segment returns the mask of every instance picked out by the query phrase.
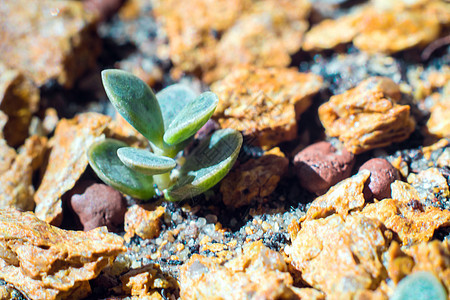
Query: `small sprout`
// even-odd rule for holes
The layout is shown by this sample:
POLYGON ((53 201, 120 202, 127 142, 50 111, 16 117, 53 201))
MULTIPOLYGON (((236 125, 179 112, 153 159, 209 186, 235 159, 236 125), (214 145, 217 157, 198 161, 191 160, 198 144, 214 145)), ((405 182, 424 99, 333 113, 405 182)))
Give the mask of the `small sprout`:
POLYGON ((109 99, 119 113, 138 131, 149 140, 153 153, 146 150, 129 147, 123 142, 111 139, 107 139, 91 146, 88 153, 89 163, 100 179, 122 192, 139 199, 149 199, 157 195, 156 186, 159 191, 163 191, 165 199, 171 201, 178 201, 204 193, 220 181, 229 171, 236 160, 242 144, 242 136, 238 131, 231 129, 218 130, 210 137, 201 141, 198 147, 187 157, 184 165, 180 167, 178 179, 171 179, 170 172, 177 166, 174 158, 192 139, 195 134, 211 117, 218 104, 218 97, 213 92, 205 92, 198 96, 186 86, 177 84, 165 88, 155 96, 150 88, 142 80, 127 72, 119 70, 104 70, 102 74, 103 84, 109 99))
POLYGON ((436 276, 429 272, 424 271, 420 271, 409 275, 400 281, 394 292, 393 296, 390 298, 393 300, 411 300, 428 299, 443 300, 447 299, 447 295, 446 291, 439 280, 436 276))

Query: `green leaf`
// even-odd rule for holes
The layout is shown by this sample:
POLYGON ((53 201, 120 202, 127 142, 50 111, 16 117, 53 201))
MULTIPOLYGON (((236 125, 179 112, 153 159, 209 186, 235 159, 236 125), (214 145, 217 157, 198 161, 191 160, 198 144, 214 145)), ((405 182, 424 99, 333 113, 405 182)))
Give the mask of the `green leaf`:
POLYGON ((125 147, 117 150, 117 154, 120 160, 128 167, 134 170, 147 175, 151 175, 162 174, 170 171, 176 166, 176 162, 172 159, 164 156, 160 156, 143 149, 139 149, 130 147, 125 147))
POLYGON ((175 117, 166 130, 164 136, 164 140, 167 144, 172 145, 177 144, 187 139, 196 133, 211 117, 218 104, 218 99, 215 93, 209 92, 205 92, 187 104, 175 117))
POLYGON ((164 191, 165 198, 170 201, 177 201, 198 195, 208 190, 220 181, 230 170, 237 158, 242 144, 242 135, 238 131, 231 129, 223 129, 215 132, 212 136, 207 139, 202 140, 198 147, 194 150, 192 154, 186 158, 186 162, 180 170, 180 175, 176 184, 164 191))
POLYGON ((123 142, 112 139, 105 139, 105 140, 95 143, 89 148, 88 155, 89 162, 92 168, 102 181, 122 192, 133 197, 141 199, 150 199, 156 194, 153 185, 153 180, 152 176, 142 174, 126 167, 117 156, 117 149, 128 146, 123 142))
POLYGON ((120 70, 111 69, 102 71, 102 79, 105 90, 109 99, 119 113, 138 131, 142 134, 150 141, 157 146, 162 147, 163 143, 162 137, 164 132, 164 125, 160 107, 155 95, 147 84, 136 76, 128 72, 120 70))
POLYGON ((156 94, 156 97, 160 106, 163 118, 164 124, 165 129, 167 129, 172 121, 185 106, 191 101, 197 97, 196 93, 192 89, 185 85, 181 84, 174 84, 170 86, 165 88, 156 94))
POLYGON ((409 275, 400 281, 395 290, 393 296, 389 299, 396 300, 413 300, 426 299, 443 300, 447 299, 447 295, 446 291, 437 277, 430 272, 420 271, 409 275))

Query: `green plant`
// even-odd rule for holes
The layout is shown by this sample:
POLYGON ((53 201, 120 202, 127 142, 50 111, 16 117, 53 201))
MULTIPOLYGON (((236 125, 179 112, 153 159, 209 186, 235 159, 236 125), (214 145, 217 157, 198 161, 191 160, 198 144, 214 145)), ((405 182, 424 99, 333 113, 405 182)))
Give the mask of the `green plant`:
POLYGON ((106 139, 92 145, 88 152, 89 163, 98 176, 106 183, 126 194, 141 199, 148 199, 156 196, 158 187, 168 201, 176 201, 199 195, 217 184, 229 171, 237 158, 242 142, 242 136, 237 130, 225 129, 216 131, 208 138, 203 139, 195 149, 186 158, 185 162, 179 169, 177 178, 171 178, 171 172, 176 166, 176 162, 173 158, 187 145, 197 131, 209 120, 218 104, 218 97, 213 92, 205 92, 198 96, 186 86, 177 84, 165 88, 155 96, 150 87, 137 77, 127 72, 119 70, 103 70, 102 75, 103 84, 109 99, 119 113, 138 131, 149 140, 153 153, 147 150, 128 147, 124 142, 112 139, 106 139))
POLYGON ((391 298, 389 299, 396 300, 415 300, 426 299, 443 300, 447 299, 447 293, 445 289, 438 278, 432 273, 427 271, 420 271, 411 274, 402 279, 398 284, 391 298))

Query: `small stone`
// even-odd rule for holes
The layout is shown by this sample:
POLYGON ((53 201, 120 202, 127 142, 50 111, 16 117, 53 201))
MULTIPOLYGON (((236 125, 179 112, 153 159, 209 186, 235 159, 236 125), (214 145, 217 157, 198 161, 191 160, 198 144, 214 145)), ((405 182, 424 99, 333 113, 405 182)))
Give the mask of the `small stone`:
POLYGON ((124 237, 127 242, 136 235, 144 239, 152 239, 156 237, 160 234, 161 227, 161 223, 165 213, 165 208, 161 206, 155 208, 150 205, 134 205, 127 209, 125 216, 125 232, 126 232, 124 237))
POLYGON ((277 147, 267 152, 261 157, 256 159, 252 159, 232 170, 222 181, 220 187, 220 191, 223 196, 223 201, 225 205, 237 208, 242 206, 249 205, 253 200, 257 199, 262 202, 274 191, 283 175, 287 172, 289 161, 277 147))
POLYGON ((365 188, 364 193, 367 200, 373 197, 379 200, 391 197, 391 190, 390 185, 396 180, 400 179, 398 172, 386 159, 378 158, 373 158, 364 163, 359 169, 359 171, 364 170, 368 170, 372 173, 369 178, 367 187, 365 188))
MULTIPOLYGON (((436 103, 433 106, 430 110, 431 114, 429 119, 427 122, 426 126, 429 133, 439 138, 445 138, 443 137, 450 138, 450 102, 448 98, 447 99, 436 103)), ((450 91, 450 85, 449 88, 450 91)))
POLYGON ((415 121, 410 115, 410 105, 399 105, 397 102, 401 97, 399 86, 393 81, 386 77, 372 77, 363 81, 356 87, 338 95, 332 96, 329 101, 323 104, 319 108, 319 118, 326 131, 326 134, 331 137, 338 137, 348 151, 357 154, 376 148, 387 146, 395 142, 405 141, 414 130, 415 126, 415 121))
POLYGON ((88 231, 95 228, 103 226, 107 226, 109 231, 116 231, 119 225, 123 223, 126 210, 126 203, 120 192, 109 186, 102 184, 93 184, 82 194, 74 194, 70 201, 72 207, 74 211, 78 216, 83 226, 84 231, 88 231))
POLYGON ((344 179, 350 176, 355 160, 353 154, 344 149, 340 150, 337 149, 328 142, 318 142, 307 147, 295 155, 294 160, 294 164, 299 181, 301 186, 311 192, 321 195, 325 193, 329 188, 344 179))

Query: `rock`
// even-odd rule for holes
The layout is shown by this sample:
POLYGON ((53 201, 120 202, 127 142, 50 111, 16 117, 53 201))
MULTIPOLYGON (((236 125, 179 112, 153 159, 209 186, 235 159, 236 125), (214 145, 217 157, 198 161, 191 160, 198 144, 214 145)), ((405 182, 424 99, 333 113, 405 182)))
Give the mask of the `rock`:
MULTIPOLYGON (((431 109, 430 108, 431 114, 426 124, 427 129, 429 133, 439 138, 447 137, 448 139, 450 136, 450 101, 446 100, 435 103, 431 109)), ((450 86, 449 89, 450 91, 450 86)))
POLYGON ((409 197, 417 200, 421 203, 426 206, 433 206, 441 208, 450 208, 450 189, 448 185, 447 180, 437 168, 429 168, 419 172, 417 175, 412 173, 408 178, 408 181, 418 194, 411 194, 418 197, 415 198, 409 197))
POLYGON ((225 76, 230 70, 241 64, 251 64, 263 67, 278 66, 284 67, 290 65, 290 55, 296 53, 301 45, 302 36, 308 26, 307 18, 311 9, 311 3, 305 0, 297 1, 279 1, 275 0, 261 1, 252 1, 240 0, 213 2, 206 0, 192 0, 180 2, 175 0, 158 1, 154 8, 155 15, 163 24, 168 36, 170 51, 170 57, 176 68, 175 73, 187 72, 203 75, 203 80, 209 83, 225 76))
POLYGON ((266 247, 259 241, 247 245, 243 247, 243 253, 223 264, 218 264, 217 259, 194 254, 180 269, 180 295, 182 299, 218 299, 222 298, 237 299, 248 299, 250 294, 255 299, 296 299, 292 286, 293 280, 288 271, 287 266, 281 254, 266 247))
POLYGON ((41 299, 46 300, 71 298, 72 299, 82 299, 89 295, 91 291, 89 281, 99 275, 102 269, 110 265, 118 254, 126 251, 121 237, 108 233, 104 227, 87 232, 77 231, 66 231, 50 225, 39 219, 32 213, 24 213, 14 210, 0 210, 0 249, 4 249, 0 252, 0 278, 13 285, 32 299, 36 300, 41 299))
POLYGON ((49 223, 55 225, 60 225, 62 220, 62 204, 61 197, 74 186, 76 182, 84 172, 88 164, 87 151, 90 146, 95 142, 104 139, 104 133, 111 118, 97 113, 83 113, 70 120, 62 119, 58 124, 54 136, 50 141, 52 148, 48 160, 48 164, 46 168, 40 185, 34 196, 36 204, 36 216, 49 223))
POLYGON ((247 66, 242 66, 233 70, 230 74, 223 79, 211 85, 211 90, 218 95, 220 102, 213 116, 223 128, 231 128, 241 131, 250 142, 264 148, 269 149, 282 142, 295 139, 297 135, 297 122, 302 114, 311 104, 311 97, 319 91, 322 86, 322 77, 309 73, 301 73, 293 69, 283 68, 263 68, 247 66))
POLYGON ((338 45, 351 42, 362 51, 369 53, 383 53, 390 54, 414 47, 427 45, 438 37, 441 29, 449 23, 448 16, 441 11, 449 11, 445 4, 437 4, 444 1, 421 1, 422 3, 415 5, 401 5, 396 2, 389 1, 388 7, 381 8, 371 4, 352 10, 349 14, 343 15, 334 20, 327 19, 312 27, 305 35, 305 41, 302 48, 306 51, 317 51, 334 48, 338 45))
POLYGON ((385 226, 397 234, 402 242, 403 246, 410 246, 417 243, 429 241, 433 236, 435 230, 441 227, 445 227, 450 225, 450 211, 441 209, 434 207, 424 207, 413 200, 403 199, 404 200, 385 199, 375 203, 369 204, 362 210, 362 214, 370 218, 377 219, 382 222, 385 226))
POLYGON ((83 226, 83 231, 88 231, 97 227, 106 226, 109 231, 117 231, 119 225, 123 224, 126 210, 126 203, 120 192, 109 186, 102 184, 93 184, 87 188, 83 194, 75 194, 71 197, 70 204, 74 211, 78 216, 83 226))
POLYGON ((158 265, 150 264, 138 269, 134 269, 121 276, 120 279, 122 283, 122 290, 126 293, 124 294, 130 295, 139 299, 148 299, 144 297, 149 297, 149 299, 163 299, 160 293, 157 289, 167 289, 179 287, 177 283, 172 277, 166 278, 160 269, 158 265))
POLYGON ((37 170, 42 164, 47 148, 47 137, 31 136, 26 140, 24 145, 19 150, 17 154, 14 149, 7 146, 5 140, 0 140, 0 155, 4 160, 4 165, 0 165, 2 170, 0 170, 0 209, 13 208, 25 211, 33 210, 35 204, 33 200, 33 196, 35 191, 32 183, 33 177, 33 172, 37 170))
POLYGON ((383 147, 389 145, 394 142, 401 142, 408 138, 413 131, 416 124, 410 114, 410 109, 409 105, 401 105, 397 103, 401 96, 399 88, 392 80, 386 77, 372 77, 361 82, 358 86, 339 95, 332 96, 329 101, 323 104, 319 108, 319 118, 325 128, 327 135, 331 137, 338 137, 348 151, 357 154, 367 151, 374 148, 383 147))
POLYGON ((3 130, 4 137, 10 146, 16 147, 22 144, 28 136, 28 130, 33 114, 36 113, 39 107, 40 95, 39 89, 35 85, 30 79, 24 76, 24 74, 16 70, 10 69, 0 62, 0 110, 4 112, 8 118, 3 130))
POLYGON ((332 297, 338 299, 352 299, 357 294, 365 290, 372 290, 377 287, 385 272, 381 257, 382 253, 387 250, 392 236, 391 232, 385 229, 382 222, 359 215, 349 215, 344 219, 339 215, 332 215, 325 218, 304 221, 300 224, 301 228, 292 241, 292 246, 286 247, 285 251, 291 260, 291 264, 301 273, 301 279, 311 286, 324 292, 327 298, 332 297))
POLYGON ((355 160, 353 154, 345 150, 346 149, 339 150, 327 142, 318 142, 307 147, 295 155, 293 163, 294 163, 296 173, 301 186, 311 192, 321 195, 325 193, 329 188, 344 179, 350 176, 355 160))
POLYGON ((68 88, 72 87, 76 79, 96 63, 96 58, 100 51, 100 41, 96 34, 95 17, 84 10, 81 1, 54 1, 48 0, 38 1, 18 0, 4 0, 0 8, 0 26, 3 30, 0 39, 0 60, 12 68, 20 70, 40 86, 53 79, 57 79, 58 83, 68 88))
POLYGON ((156 237, 160 234, 161 220, 165 213, 165 208, 161 206, 154 208, 150 205, 146 206, 134 205, 128 209, 125 215, 125 232, 126 232, 124 237, 127 242, 129 242, 131 238, 137 235, 143 239, 151 239, 156 237))
POLYGON ((364 170, 370 170, 370 175, 367 186, 364 191, 366 199, 369 199, 373 197, 379 200, 391 197, 391 190, 390 185, 396 180, 401 180, 397 169, 392 166, 386 159, 378 158, 373 158, 364 163, 359 169, 359 171, 364 170))
POLYGON ((366 170, 364 170, 349 178, 343 180, 330 188, 327 193, 315 199, 311 204, 306 214, 306 219, 312 219, 323 218, 333 214, 334 213, 338 214, 345 218, 352 210, 359 210, 363 208, 365 204, 365 201, 363 191, 365 184, 368 180, 370 173, 366 170))
POLYGON ((274 191, 283 175, 287 172, 289 161, 280 150, 279 148, 275 148, 267 152, 261 157, 256 159, 251 159, 235 168, 221 181, 220 188, 223 198, 224 205, 237 208, 243 206, 248 205, 255 199, 262 201, 274 191))

